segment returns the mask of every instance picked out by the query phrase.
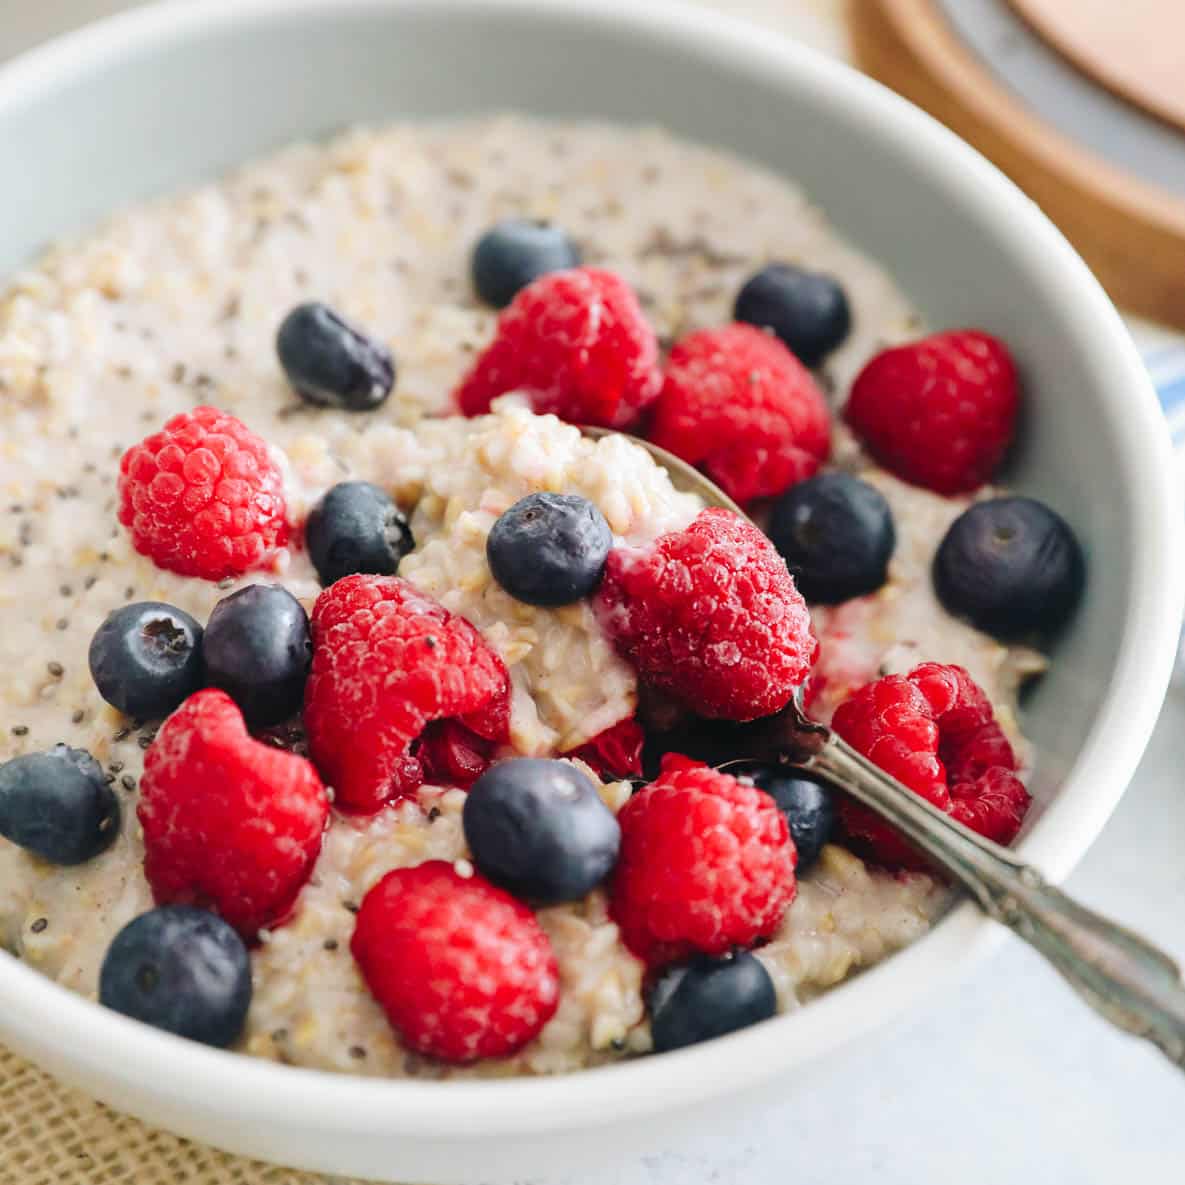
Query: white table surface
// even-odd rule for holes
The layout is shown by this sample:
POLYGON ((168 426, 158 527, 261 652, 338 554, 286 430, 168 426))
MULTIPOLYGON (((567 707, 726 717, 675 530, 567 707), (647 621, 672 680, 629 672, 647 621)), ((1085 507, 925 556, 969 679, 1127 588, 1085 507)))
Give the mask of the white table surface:
MULTIPOLYGON (((811 1071, 810 1084, 736 1125, 706 1132, 694 1142, 609 1174, 582 1174, 545 1185, 874 1185, 1165 1185, 1185 1179, 1185 1079, 1142 1045, 1109 1031, 1039 960, 1018 942, 1010 942, 960 986, 866 1043, 860 1054, 811 1071)), ((1173 691, 1143 764, 1114 818, 1068 884, 1072 891, 1121 919, 1136 923, 1178 956, 1185 956, 1185 780, 1181 767, 1185 691, 1173 691)), ((125 6, 131 0, 0 0, 0 59, 52 33, 125 6)), ((835 54, 844 49, 836 18, 841 0, 734 0, 716 5, 759 19, 776 19, 784 29, 835 54)))

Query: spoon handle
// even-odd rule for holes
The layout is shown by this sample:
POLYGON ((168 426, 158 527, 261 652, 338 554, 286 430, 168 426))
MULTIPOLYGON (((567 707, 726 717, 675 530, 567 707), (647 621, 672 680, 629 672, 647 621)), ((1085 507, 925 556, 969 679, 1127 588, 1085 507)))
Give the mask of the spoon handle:
POLYGON ((970 893, 987 915, 1007 926, 1038 950, 1094 1009, 1115 1026, 1153 1042, 1172 1061, 1185 1070, 1185 985, 1175 961, 1138 935, 1080 905, 1007 850, 979 836, 905 788, 832 733, 800 764, 817 772, 894 824, 909 840, 970 893))

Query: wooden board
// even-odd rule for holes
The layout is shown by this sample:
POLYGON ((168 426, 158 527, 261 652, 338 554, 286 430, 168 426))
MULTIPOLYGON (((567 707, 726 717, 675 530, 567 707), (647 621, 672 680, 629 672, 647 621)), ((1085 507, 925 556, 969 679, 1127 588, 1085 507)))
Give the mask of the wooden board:
POLYGON ((1185 130, 1185 0, 1010 0, 1014 7, 1048 41, 1086 73, 1117 94, 1185 130))
MULTIPOLYGON (((930 112, 981 150, 1028 192, 1069 237, 1121 307, 1185 330, 1185 199, 1131 175, 1056 130, 1021 102, 956 35, 932 0, 848 0, 853 46, 859 66, 930 112)), ((1076 11, 1083 0, 1062 0, 1063 5, 1076 11)), ((1126 10, 1129 5, 1112 0, 1116 7, 1126 10)))

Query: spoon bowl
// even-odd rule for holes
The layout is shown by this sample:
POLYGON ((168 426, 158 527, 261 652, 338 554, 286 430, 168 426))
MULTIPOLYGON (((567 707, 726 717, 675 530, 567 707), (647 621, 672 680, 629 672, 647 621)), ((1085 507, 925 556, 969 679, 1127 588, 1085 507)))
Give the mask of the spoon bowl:
MULTIPOLYGON (((876 766, 826 726, 811 720, 802 708, 802 687, 777 715, 722 731, 696 724, 678 731, 678 750, 723 769, 770 765, 810 770, 888 820, 943 873, 965 890, 988 916, 1006 926, 1041 953, 1091 1006, 1113 1025, 1153 1043, 1176 1065, 1185 1070, 1185 985, 1177 962, 1146 939, 1082 906, 1008 851, 965 827, 876 766)), ((748 517, 716 484, 685 461, 643 439, 622 432, 667 471, 676 489, 698 495, 705 503, 748 517)), ((609 430, 585 427, 583 433, 595 439, 610 434, 609 430)))

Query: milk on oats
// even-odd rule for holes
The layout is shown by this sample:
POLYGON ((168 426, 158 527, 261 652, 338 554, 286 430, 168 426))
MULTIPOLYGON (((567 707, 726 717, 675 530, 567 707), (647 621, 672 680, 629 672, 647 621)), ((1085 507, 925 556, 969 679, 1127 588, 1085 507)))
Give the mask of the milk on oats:
MULTIPOLYGON (((482 231, 505 215, 555 219, 581 244, 584 262, 615 269, 634 285, 664 344, 690 329, 728 321, 735 290, 767 260, 802 261, 841 280, 852 304, 854 332, 825 365, 824 385, 842 392, 870 353, 917 333, 920 323, 887 276, 831 233, 822 214, 782 178, 651 129, 542 124, 511 118, 350 131, 323 145, 297 145, 193 192, 131 208, 86 238, 59 244, 0 294, 0 662, 4 674, 0 761, 61 742, 91 750, 123 800, 122 832, 111 850, 80 868, 54 868, 0 839, 0 942, 46 974, 93 997, 105 948, 121 926, 151 906, 134 809, 151 726, 127 720, 101 701, 86 670, 88 641, 109 610, 133 600, 165 600, 205 621, 217 600, 244 583, 276 578, 310 608, 320 586, 303 551, 285 552, 279 570, 217 585, 167 574, 133 551, 114 514, 118 456, 174 413, 208 402, 237 415, 275 447, 296 522, 331 484, 351 477, 381 484, 409 511, 417 545, 400 574, 480 628, 511 670, 513 748, 532 755, 568 751, 633 711, 637 681, 605 640, 585 603, 550 611, 516 602, 491 581, 483 549, 492 521, 518 498, 541 489, 583 494, 601 508, 618 542, 641 544, 690 522, 700 507, 638 448, 618 436, 594 441, 509 397, 477 421, 444 418, 450 390, 492 332, 494 317, 468 291, 468 249, 482 231), (322 299, 384 339, 397 357, 396 392, 381 410, 361 415, 304 407, 288 389, 274 356, 273 332, 294 303, 322 299)), ((539 913, 555 950, 563 983, 559 1011, 540 1037, 515 1058, 461 1071, 433 1066, 402 1051, 348 954, 354 909, 387 870, 432 858, 465 859, 460 791, 430 787, 366 820, 336 819, 291 921, 266 936, 253 958, 255 994, 242 1049, 293 1063, 376 1075, 545 1073, 569 1070, 648 1049, 640 963, 623 947, 602 893, 539 913)), ((961 662, 984 687, 1014 741, 1016 684, 1042 661, 1030 652, 1004 647, 948 617, 932 598, 928 567, 939 538, 963 504, 908 487, 869 467, 837 428, 837 460, 880 486, 894 509, 899 539, 887 586, 872 596, 815 614, 828 682, 819 706, 828 715, 847 686, 927 658, 961 662)), ((918 936, 944 902, 928 876, 889 876, 831 845, 806 875, 778 936, 759 952, 787 1009, 918 936)), ((616 811, 630 787, 613 783, 601 794, 616 811)))

